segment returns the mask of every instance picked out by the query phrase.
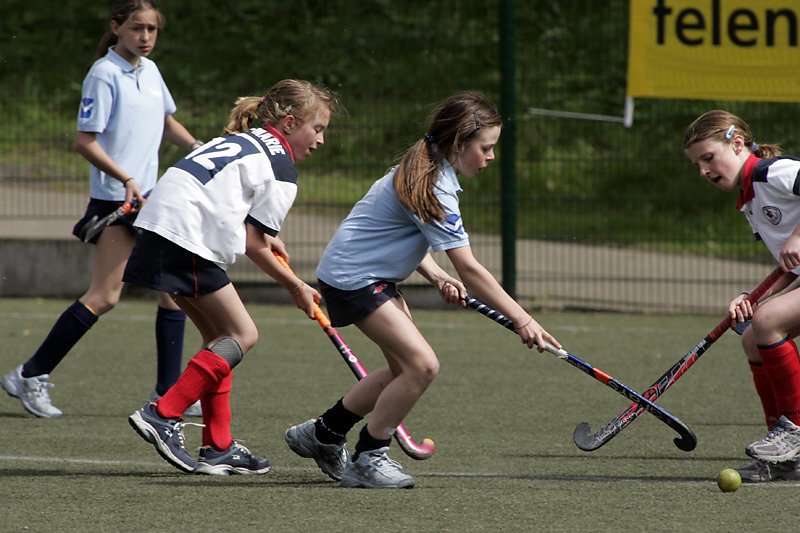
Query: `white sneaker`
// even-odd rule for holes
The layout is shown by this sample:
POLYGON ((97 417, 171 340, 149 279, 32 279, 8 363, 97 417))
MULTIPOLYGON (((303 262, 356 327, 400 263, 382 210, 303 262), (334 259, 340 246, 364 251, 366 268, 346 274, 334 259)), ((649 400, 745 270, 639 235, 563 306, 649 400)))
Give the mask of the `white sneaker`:
POLYGON ((766 482, 780 480, 800 480, 800 461, 796 460, 773 464, 768 462, 754 459, 748 463, 734 469, 739 473, 743 483, 751 483, 766 482))
POLYGON ((316 438, 315 429, 316 419, 311 419, 303 423, 290 427, 285 433, 285 439, 291 450, 300 456, 306 458, 313 458, 323 472, 336 481, 340 481, 347 462, 347 453, 344 443, 339 445, 322 443, 316 438))
POLYGON ((795 425, 786 416, 781 416, 777 424, 773 425, 764 438, 751 444, 746 447, 746 454, 752 458, 773 463, 777 463, 789 461, 795 458, 800 451, 800 426, 795 425))
MULTIPOLYGON (((187 408, 183 415, 185 417, 203 417, 200 399, 193 404, 187 408)), ((152 402, 156 402, 160 399, 162 395, 158 394, 155 389, 151 394, 150 401, 152 402)))
POLYGON ((22 376, 22 365, 20 365, 0 379, 0 385, 10 396, 18 398, 26 410, 39 417, 46 418, 53 418, 62 416, 62 411, 52 405, 48 391, 54 385, 48 382, 49 375, 45 374, 26 378, 22 376))
POLYGON ((402 466, 388 457, 389 446, 361 453, 356 461, 352 461, 352 455, 349 459, 342 475, 341 487, 380 488, 412 488, 415 484, 414 478, 401 472, 402 466))

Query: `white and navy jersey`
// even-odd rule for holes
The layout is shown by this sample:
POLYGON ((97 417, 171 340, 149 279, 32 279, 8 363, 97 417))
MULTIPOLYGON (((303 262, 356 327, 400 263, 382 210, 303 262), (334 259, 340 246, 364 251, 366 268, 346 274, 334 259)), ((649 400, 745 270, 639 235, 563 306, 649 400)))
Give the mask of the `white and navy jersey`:
MULTIPOLYGON (((83 82, 82 96, 77 123, 77 131, 95 133, 97 141, 106 153, 127 173, 136 180, 143 192, 149 191, 156 184, 159 168, 158 152, 161 142, 166 117, 175 113, 176 107, 171 95, 155 63, 144 57, 140 58, 139 67, 134 67, 114 51, 112 46, 106 55, 95 62, 83 82)), ((90 198, 120 201, 125 200, 125 189, 121 182, 92 166, 90 170, 90 198)))
MULTIPOLYGON (((744 186, 738 207, 745 215, 756 237, 763 241, 775 259, 779 261, 781 249, 791 234, 800 224, 800 159, 784 156, 766 159, 761 159, 750 155, 743 172, 744 186)), ((800 266, 792 271, 800 275, 800 266)))
POLYGON ((317 277, 329 285, 342 290, 356 290, 378 281, 400 282, 412 274, 429 251, 443 251, 469 245, 469 238, 463 226, 457 194, 461 192, 457 177, 449 163, 445 160, 439 174, 434 193, 444 208, 444 220, 425 223, 402 203, 397 196, 393 184, 395 169, 374 183, 366 195, 356 204, 337 230, 324 252, 316 271, 317 277))
POLYGON ((224 270, 245 252, 246 236, 245 222, 249 223, 271 236, 277 235, 296 197, 297 189, 297 173, 289 145, 277 131, 267 125, 266 129, 254 128, 247 132, 216 138, 195 150, 164 173, 137 217, 135 225, 158 234, 183 248, 217 264, 224 270))

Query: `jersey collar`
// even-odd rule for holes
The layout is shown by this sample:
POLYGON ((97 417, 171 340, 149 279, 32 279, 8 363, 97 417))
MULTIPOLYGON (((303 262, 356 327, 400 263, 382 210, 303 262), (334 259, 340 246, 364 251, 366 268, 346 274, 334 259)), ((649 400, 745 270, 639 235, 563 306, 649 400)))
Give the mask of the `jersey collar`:
POLYGON ((264 129, 277 139, 279 140, 282 145, 286 148, 293 162, 294 162, 294 158, 292 150, 288 142, 280 132, 273 127, 269 125, 265 124, 264 129))
POLYGON ((745 162, 742 173, 743 173, 742 180, 743 180, 742 187, 737 204, 737 210, 741 210, 743 206, 754 198, 754 191, 752 183, 752 178, 755 166, 761 159, 752 154, 751 154, 745 162))

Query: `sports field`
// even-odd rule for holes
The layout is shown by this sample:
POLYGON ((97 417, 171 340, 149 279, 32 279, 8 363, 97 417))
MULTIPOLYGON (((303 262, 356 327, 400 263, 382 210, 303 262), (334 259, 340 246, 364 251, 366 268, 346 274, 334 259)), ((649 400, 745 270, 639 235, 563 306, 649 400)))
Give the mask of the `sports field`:
MULTIPOLYGON (((700 442, 694 452, 682 452, 672 444, 673 430, 646 413, 601 449, 587 454, 571 441, 574 425, 587 420, 596 431, 629 404, 625 398, 550 354, 526 350, 511 333, 474 311, 417 311, 414 317, 442 360, 440 375, 405 422, 414 439, 434 438, 438 452, 422 463, 406 458, 395 444, 392 454, 418 482, 415 489, 379 491, 340 488, 308 461, 295 456, 283 442, 284 429, 320 413, 352 384, 354 378, 319 326, 292 307, 249 304, 262 338, 236 370, 232 400, 234 436, 273 464, 273 471, 263 476, 205 477, 183 474, 166 463, 128 426, 127 417, 149 396, 154 384, 154 300, 126 300, 103 318, 53 373, 52 402, 66 413, 62 419, 40 420, 24 412, 17 400, 2 395, 0 406, 0 531, 622 531, 796 531, 800 507, 800 483, 783 482, 743 486, 735 493, 720 493, 714 479, 721 469, 745 463, 744 445, 763 436, 764 426, 737 335, 727 332, 657 403, 693 428, 700 442)), ((561 313, 536 315, 540 322, 558 337, 567 350, 641 392, 704 337, 722 316, 667 316, 561 313)), ((0 372, 5 373, 29 357, 69 301, 0 298, 0 372)), ((369 370, 383 360, 359 332, 350 326, 339 332, 369 370)), ((188 427, 188 449, 199 446, 200 428, 188 427)), ((186 354, 197 346, 200 339, 189 326, 186 354)))

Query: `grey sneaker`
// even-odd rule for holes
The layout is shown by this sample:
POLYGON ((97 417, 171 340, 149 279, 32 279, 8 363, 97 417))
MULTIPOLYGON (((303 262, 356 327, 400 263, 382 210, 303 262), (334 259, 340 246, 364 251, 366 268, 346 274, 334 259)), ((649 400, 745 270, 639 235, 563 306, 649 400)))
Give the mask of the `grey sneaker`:
MULTIPOLYGON (((193 404, 187 408, 183 415, 185 417, 203 417, 202 412, 201 403, 199 399, 198 401, 193 404)), ((160 399, 162 395, 158 394, 156 390, 151 393, 150 401, 155 403, 160 399)))
MULTIPOLYGON (((129 418, 129 423, 142 438, 155 446, 158 453, 168 462, 179 469, 188 472, 193 472, 197 463, 185 449, 185 439, 183 428, 186 424, 179 418, 168 419, 159 415, 156 409, 156 405, 148 402, 143 408, 135 412, 129 418)), ((200 424, 189 424, 197 426, 203 426, 200 424)))
POLYGON ((415 484, 414 478, 401 472, 402 466, 388 457, 389 446, 361 453, 355 462, 350 457, 342 475, 341 486, 346 487, 375 488, 412 488, 415 484))
POLYGON ((793 460, 800 450, 800 426, 794 425, 786 416, 781 416, 777 423, 771 427, 766 436, 762 439, 752 443, 746 447, 746 454, 752 458, 773 463, 779 463, 793 460))
POLYGON ((336 481, 340 481, 347 461, 347 453, 344 442, 340 445, 332 444, 325 444, 317 440, 315 433, 315 425, 316 419, 311 419, 301 424, 292 427, 285 431, 285 439, 291 450, 300 456, 306 458, 313 458, 324 473, 336 481))
POLYGON ((774 464, 758 460, 754 460, 735 469, 740 475, 743 483, 754 483, 781 480, 800 480, 800 461, 796 460, 774 464))
POLYGON ((26 410, 38 417, 47 418, 62 417, 62 411, 52 405, 49 395, 48 388, 53 388, 53 384, 48 382, 49 375, 45 374, 26 378, 22 376, 22 365, 20 365, 0 379, 0 385, 10 396, 18 398, 26 410))
POLYGON ((250 451, 242 444, 234 441, 227 450, 221 452, 209 447, 200 448, 199 456, 194 472, 198 473, 212 475, 251 474, 263 474, 270 471, 270 462, 266 459, 254 457, 250 451))

